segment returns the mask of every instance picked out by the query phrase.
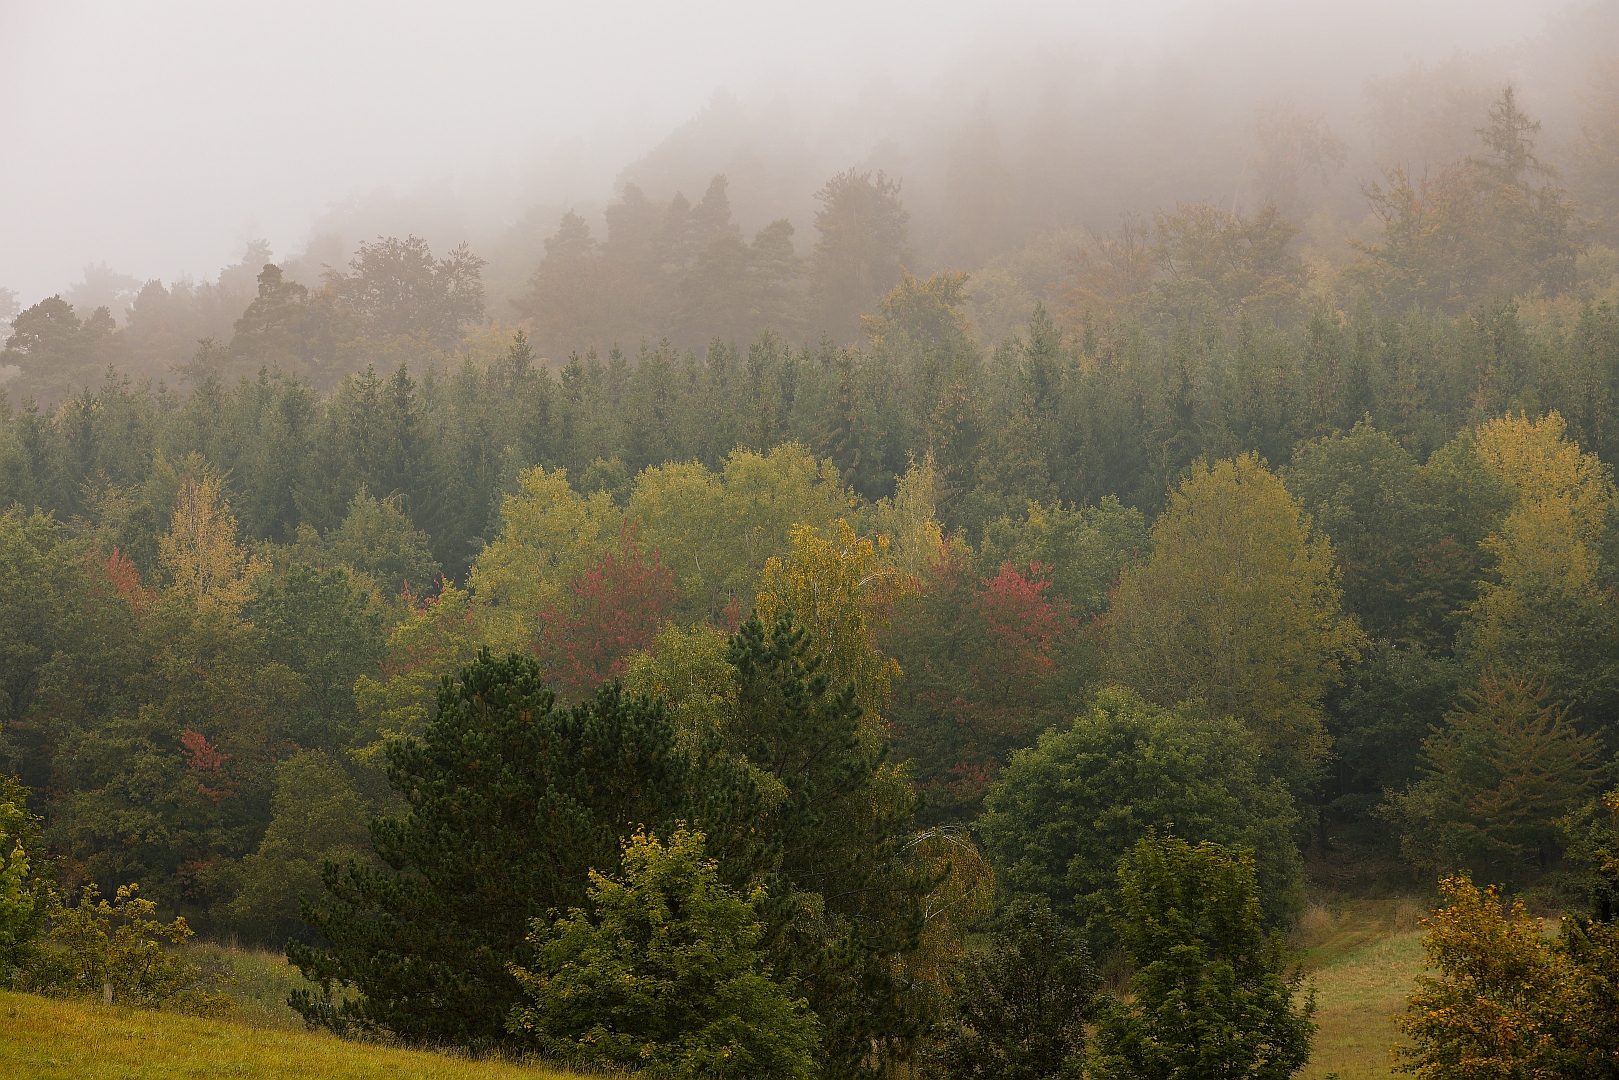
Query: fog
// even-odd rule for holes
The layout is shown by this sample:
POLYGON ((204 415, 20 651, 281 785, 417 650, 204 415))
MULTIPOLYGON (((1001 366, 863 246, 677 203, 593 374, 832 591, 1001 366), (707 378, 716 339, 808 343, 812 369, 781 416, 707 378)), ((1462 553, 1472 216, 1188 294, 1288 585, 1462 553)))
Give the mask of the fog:
POLYGON ((1481 91, 1515 80, 1555 143, 1576 128, 1578 88, 1597 52, 1612 47, 1616 7, 1498 0, 1309 6, 1283 3, 856 3, 837 0, 795 8, 742 2, 571 4, 40 4, 0 2, 0 281, 25 305, 78 284, 78 301, 118 304, 148 278, 211 280, 261 238, 276 259, 342 263, 357 242, 381 233, 423 235, 437 247, 467 240, 486 258, 493 314, 544 254, 540 243, 570 206, 593 220, 628 180, 659 200, 681 190, 695 202, 712 174, 727 173, 736 220, 748 233, 780 215, 792 218, 804 249, 814 190, 833 172, 852 165, 880 168, 903 181, 919 265, 977 265, 1016 238, 1066 224, 1105 227, 1123 209, 1149 210, 1173 199, 1244 199, 1256 108, 1320 113, 1351 149, 1335 191, 1339 216, 1352 221, 1357 180, 1382 156, 1421 154, 1422 146, 1380 145, 1367 126, 1372 81, 1402 77, 1440 97, 1475 82, 1481 91), (976 165, 1009 177, 988 211, 964 194, 976 165), (993 235, 976 236, 963 218, 995 217, 993 235))

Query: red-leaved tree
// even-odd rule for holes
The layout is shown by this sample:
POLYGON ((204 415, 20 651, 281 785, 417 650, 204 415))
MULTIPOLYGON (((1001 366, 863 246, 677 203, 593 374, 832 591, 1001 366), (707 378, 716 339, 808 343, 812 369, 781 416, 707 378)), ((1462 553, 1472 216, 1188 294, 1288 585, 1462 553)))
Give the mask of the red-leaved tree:
POLYGON ((657 551, 645 558, 631 528, 626 525, 616 549, 609 549, 591 561, 586 570, 569 582, 560 605, 542 612, 534 649, 563 697, 579 699, 602 683, 621 676, 630 655, 651 647, 662 622, 674 605, 674 570, 662 565, 657 551))

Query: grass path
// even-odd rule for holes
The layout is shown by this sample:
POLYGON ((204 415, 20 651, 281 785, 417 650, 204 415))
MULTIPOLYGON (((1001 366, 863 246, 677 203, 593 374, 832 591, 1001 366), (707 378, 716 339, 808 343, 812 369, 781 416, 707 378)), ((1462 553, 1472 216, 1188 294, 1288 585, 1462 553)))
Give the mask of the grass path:
POLYGON ((448 1055, 343 1041, 327 1034, 259 1027, 234 1021, 210 1020, 82 1002, 52 1000, 34 995, 0 992, 0 1076, 45 1080, 213 1080, 219 1078, 258 1080, 521 1080, 578 1080, 571 1075, 547 1068, 494 1061, 473 1061, 448 1055))
POLYGON ((1391 1047, 1397 1036, 1393 1018, 1404 1009, 1407 996, 1422 967, 1421 932, 1416 926, 1417 907, 1410 901, 1362 901, 1332 911, 1313 909, 1307 916, 1295 942, 1303 948, 1308 982, 1317 988, 1317 1031, 1311 1063, 1298 1075, 1303 1080, 1382 1080, 1393 1077, 1391 1047))

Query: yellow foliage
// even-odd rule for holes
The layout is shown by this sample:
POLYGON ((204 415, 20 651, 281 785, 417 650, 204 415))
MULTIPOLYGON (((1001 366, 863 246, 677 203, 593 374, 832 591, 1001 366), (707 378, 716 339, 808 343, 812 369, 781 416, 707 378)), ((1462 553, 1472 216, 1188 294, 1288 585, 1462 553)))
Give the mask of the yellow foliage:
POLYGON ((1507 416, 1479 427, 1475 437, 1476 452, 1483 465, 1516 494, 1516 503, 1496 531, 1483 541, 1484 548, 1497 557, 1501 584, 1486 586, 1477 609, 1487 627, 1509 620, 1526 593, 1560 592, 1566 595, 1588 597, 1596 590, 1597 552, 1614 492, 1607 467, 1567 438, 1565 422, 1557 412, 1536 420, 1507 416))
POLYGON ((565 470, 536 467, 519 475, 517 492, 506 497, 502 507, 502 528, 497 538, 479 556, 469 575, 469 589, 486 608, 486 642, 498 652, 525 648, 534 634, 540 612, 556 604, 567 582, 586 568, 590 559, 600 554, 619 530, 622 518, 606 493, 583 497, 568 486, 565 470))
POLYGON ((936 518, 937 473, 931 453, 923 462, 912 461, 906 473, 899 479, 894 497, 879 500, 870 510, 869 519, 876 532, 889 538, 887 560, 907 576, 919 580, 928 567, 938 560, 943 547, 942 530, 936 518))
POLYGON ((837 520, 831 538, 805 524, 793 528, 791 555, 767 560, 756 605, 759 616, 768 626, 789 610, 809 632, 815 651, 824 658, 835 687, 851 681, 856 685, 857 698, 870 724, 878 724, 893 680, 901 674, 898 663, 878 650, 873 633, 886 623, 891 605, 915 589, 915 582, 882 560, 888 546, 887 537, 859 538, 845 519, 837 520))
POLYGON ((1109 624, 1113 669, 1118 680, 1162 706, 1202 697, 1214 711, 1241 719, 1260 739, 1271 765, 1296 784, 1304 780, 1328 748, 1320 706, 1327 688, 1339 677, 1340 663, 1355 658, 1364 635, 1341 609, 1341 594, 1330 541, 1313 532, 1311 519, 1254 453, 1195 467, 1152 527, 1153 555, 1147 564, 1125 570, 1116 589, 1109 624))
POLYGON ((193 600, 200 607, 235 612, 253 596, 253 580, 269 568, 265 562, 253 556, 236 540, 236 521, 222 492, 222 481, 212 471, 194 464, 181 480, 171 520, 170 532, 160 539, 160 558, 177 591, 193 600))
POLYGON ((1440 976, 1421 975, 1398 1025, 1412 1043, 1395 1046, 1395 1055, 1405 1060, 1399 1069, 1427 1080, 1449 1080, 1454 1077, 1518 1077, 1531 1080, 1561 1076, 1555 1054, 1556 1014, 1567 983, 1563 963, 1544 938, 1541 920, 1530 917, 1520 899, 1503 915, 1500 895, 1494 887, 1481 891, 1466 877, 1448 877, 1439 884, 1446 905, 1424 920, 1426 967, 1437 970, 1440 976))

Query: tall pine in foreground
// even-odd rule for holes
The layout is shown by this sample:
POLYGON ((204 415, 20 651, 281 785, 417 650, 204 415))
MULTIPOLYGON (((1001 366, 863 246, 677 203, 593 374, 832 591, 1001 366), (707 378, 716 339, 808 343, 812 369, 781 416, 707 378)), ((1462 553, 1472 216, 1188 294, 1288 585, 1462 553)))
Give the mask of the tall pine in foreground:
POLYGON ((322 903, 302 905, 303 916, 332 946, 326 950, 289 942, 287 956, 318 989, 294 991, 289 1002, 309 1023, 340 1031, 387 1032, 407 1039, 487 1046, 506 1040, 505 1019, 523 995, 509 967, 531 962, 530 924, 549 910, 583 906, 591 868, 617 869, 621 842, 639 826, 665 828, 679 813, 683 776, 674 756, 676 731, 662 703, 623 694, 614 684, 572 708, 558 709, 535 661, 514 654, 498 660, 485 651, 455 679, 445 677, 438 693, 437 714, 420 739, 394 738, 386 746, 389 782, 410 807, 404 816, 372 821, 372 845, 385 868, 327 863, 322 875, 329 896, 322 903))

